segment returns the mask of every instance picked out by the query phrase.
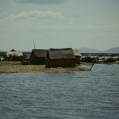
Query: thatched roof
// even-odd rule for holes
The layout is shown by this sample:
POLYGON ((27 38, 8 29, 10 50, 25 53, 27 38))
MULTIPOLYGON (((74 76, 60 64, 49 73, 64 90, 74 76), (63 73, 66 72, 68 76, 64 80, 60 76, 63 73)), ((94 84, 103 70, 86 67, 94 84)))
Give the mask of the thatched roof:
POLYGON ((23 56, 23 53, 19 51, 13 50, 15 51, 12 50, 10 51, 9 51, 6 53, 7 57, 14 56, 18 57, 23 56))
POLYGON ((49 59, 72 59, 76 58, 74 57, 72 48, 65 48, 63 49, 51 49, 48 51, 49 57, 49 59))
POLYGON ((80 51, 80 49, 73 49, 73 52, 75 56, 81 56, 80 51))
POLYGON ((39 58, 46 57, 47 57, 47 50, 45 49, 33 49, 32 51, 32 55, 39 58))

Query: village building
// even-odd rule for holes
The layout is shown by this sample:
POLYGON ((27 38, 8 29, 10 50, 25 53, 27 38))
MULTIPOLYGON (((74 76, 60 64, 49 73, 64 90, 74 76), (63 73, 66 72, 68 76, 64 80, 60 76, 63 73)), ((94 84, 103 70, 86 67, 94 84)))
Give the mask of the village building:
POLYGON ((31 58, 31 52, 23 52, 23 57, 22 64, 25 65, 31 64, 31 60, 30 62, 31 58))
POLYGON ((17 51, 13 49, 11 50, 6 52, 6 54, 7 60, 12 61, 21 61, 23 57, 23 53, 21 51, 17 51))
POLYGON ((0 61, 2 61, 6 60, 6 52, 4 51, 0 51, 0 61))
POLYGON ((62 49, 49 49, 47 54, 47 58, 46 67, 50 68, 51 67, 74 67, 75 65, 75 56, 74 56, 72 48, 66 48, 62 49))
POLYGON ((76 64, 80 64, 80 57, 81 59, 80 49, 73 49, 73 53, 75 57, 76 64))
POLYGON ((36 64, 37 66, 37 64, 41 65, 45 64, 47 57, 47 51, 49 50, 45 49, 33 49, 31 53, 31 64, 36 64))

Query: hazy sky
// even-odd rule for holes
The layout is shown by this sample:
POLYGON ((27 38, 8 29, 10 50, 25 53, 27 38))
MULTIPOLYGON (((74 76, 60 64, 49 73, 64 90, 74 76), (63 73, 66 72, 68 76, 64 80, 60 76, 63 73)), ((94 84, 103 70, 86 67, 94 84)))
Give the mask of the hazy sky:
POLYGON ((9 50, 13 48, 20 50, 31 50, 33 47, 33 39, 37 48, 52 48, 50 47, 59 48, 67 47, 78 48, 85 47, 105 50, 112 47, 119 46, 119 0, 0 0, 0 50, 9 50))

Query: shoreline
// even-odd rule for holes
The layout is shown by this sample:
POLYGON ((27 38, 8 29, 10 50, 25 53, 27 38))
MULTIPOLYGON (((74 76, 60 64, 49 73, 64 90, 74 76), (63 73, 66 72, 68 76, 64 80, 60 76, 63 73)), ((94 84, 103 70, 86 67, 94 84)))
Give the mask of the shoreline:
MULTIPOLYGON (((83 70, 82 71, 81 66, 78 66, 66 68, 61 67, 53 68, 46 68, 45 65, 22 65, 21 62, 11 61, 3 61, 5 62, 0 62, 0 73, 24 73, 37 72, 35 73, 42 72, 60 72, 58 73, 63 72, 76 72, 85 71, 87 70, 83 70)), ((117 63, 106 63, 107 65, 110 64, 119 64, 117 63)), ((89 63, 84 63, 84 65, 87 65, 91 63, 89 63)))
POLYGON ((80 71, 80 68, 79 67, 65 68, 60 67, 56 68, 46 68, 45 65, 23 65, 19 62, 0 62, 0 73, 20 73, 35 72, 69 72, 80 71))

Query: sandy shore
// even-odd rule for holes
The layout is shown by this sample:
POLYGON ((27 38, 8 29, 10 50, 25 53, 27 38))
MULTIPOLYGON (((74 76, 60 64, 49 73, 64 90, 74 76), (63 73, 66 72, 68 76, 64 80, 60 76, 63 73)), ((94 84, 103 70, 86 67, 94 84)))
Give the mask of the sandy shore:
POLYGON ((69 68, 60 68, 62 67, 56 68, 45 68, 45 65, 23 65, 19 62, 0 62, 0 73, 15 73, 19 72, 17 73, 24 72, 69 72, 76 71, 80 71, 79 67, 69 68))

